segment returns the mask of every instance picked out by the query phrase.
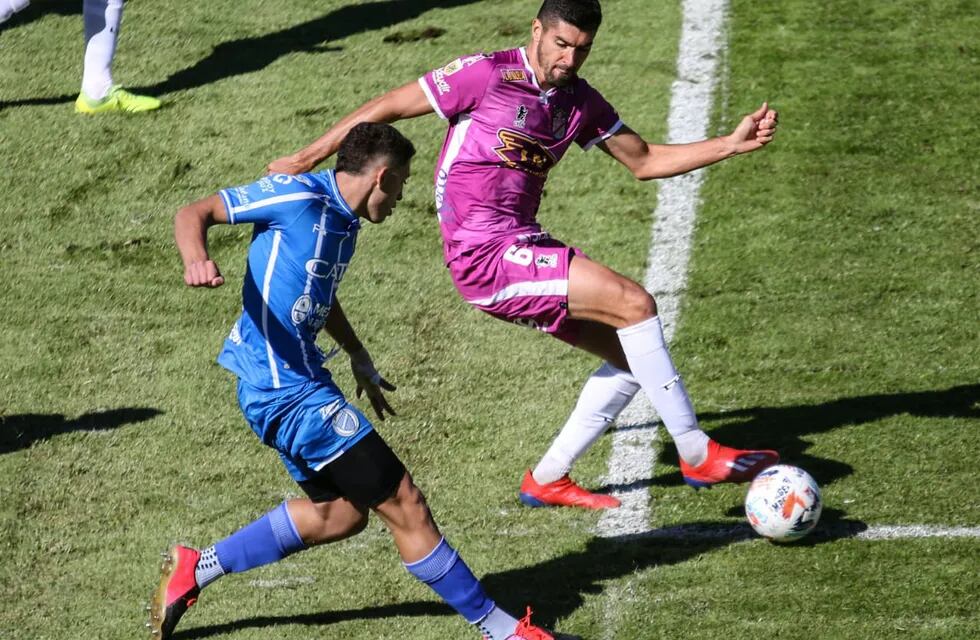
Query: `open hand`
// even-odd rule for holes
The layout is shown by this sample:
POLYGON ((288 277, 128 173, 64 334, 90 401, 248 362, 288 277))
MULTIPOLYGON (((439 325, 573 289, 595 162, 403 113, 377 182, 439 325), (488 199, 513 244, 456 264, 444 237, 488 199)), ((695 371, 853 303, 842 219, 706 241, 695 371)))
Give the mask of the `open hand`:
POLYGON ((357 385, 355 394, 357 398, 361 398, 362 392, 366 394, 379 420, 384 421, 386 412, 391 415, 396 415, 384 396, 383 391, 395 391, 396 387, 384 379, 377 371, 369 354, 366 349, 362 348, 358 351, 350 354, 352 372, 357 385))

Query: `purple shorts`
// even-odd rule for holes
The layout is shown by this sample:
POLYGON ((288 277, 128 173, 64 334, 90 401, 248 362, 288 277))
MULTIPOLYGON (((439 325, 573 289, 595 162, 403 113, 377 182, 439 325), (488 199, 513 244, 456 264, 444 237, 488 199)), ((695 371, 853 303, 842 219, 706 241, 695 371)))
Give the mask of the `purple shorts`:
POLYGON ((578 336, 580 323, 568 318, 568 275, 572 255, 585 256, 581 250, 571 247, 542 233, 533 235, 527 239, 508 237, 490 241, 463 253, 450 262, 448 266, 455 286, 468 303, 497 318, 548 333, 574 346, 578 336))

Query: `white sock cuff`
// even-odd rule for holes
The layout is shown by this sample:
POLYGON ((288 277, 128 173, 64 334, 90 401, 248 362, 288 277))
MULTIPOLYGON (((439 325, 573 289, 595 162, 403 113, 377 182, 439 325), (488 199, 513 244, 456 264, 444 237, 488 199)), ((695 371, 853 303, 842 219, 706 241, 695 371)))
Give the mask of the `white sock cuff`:
POLYGON ((666 343, 664 335, 661 321, 658 315, 636 324, 616 330, 621 342, 627 341, 631 342, 641 336, 646 341, 653 340, 653 347, 666 347, 666 343))

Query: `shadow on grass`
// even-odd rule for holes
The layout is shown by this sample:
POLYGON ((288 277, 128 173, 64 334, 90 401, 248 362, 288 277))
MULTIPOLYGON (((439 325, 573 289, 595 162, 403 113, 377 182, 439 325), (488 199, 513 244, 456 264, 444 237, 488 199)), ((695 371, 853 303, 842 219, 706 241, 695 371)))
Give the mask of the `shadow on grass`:
MULTIPOLYGON (((681 563, 734 543, 757 537, 747 525, 734 525, 730 522, 710 521, 653 530, 644 534, 591 539, 584 549, 531 566, 487 575, 481 580, 488 592, 504 609, 520 614, 528 604, 534 607, 536 623, 549 628, 558 620, 569 616, 583 604, 586 595, 603 593, 605 583, 644 569, 681 563)), ((325 626, 339 622, 360 619, 456 615, 447 605, 435 602, 406 602, 393 605, 279 616, 255 616, 217 625, 185 629, 174 634, 174 640, 189 640, 219 636, 250 628, 272 629, 281 625, 325 626)), ((849 537, 868 528, 863 523, 841 519, 841 511, 825 514, 833 524, 819 534, 801 541, 808 545, 822 544, 832 540, 849 537)), ((790 549, 798 543, 779 548, 790 549)))
MULTIPOLYGON (((851 465, 805 453, 811 443, 804 437, 844 427, 854 426, 902 414, 931 418, 980 418, 980 385, 962 385, 943 390, 870 395, 839 399, 821 404, 778 407, 758 407, 718 413, 699 414, 699 419, 713 438, 724 444, 740 448, 768 448, 778 450, 782 462, 804 467, 822 486, 853 473, 851 465)), ((618 491, 646 486, 664 486, 681 484, 682 480, 679 470, 628 485, 606 485, 601 491, 618 491)), ((659 463, 678 466, 676 448, 666 445, 660 452, 659 463)))
POLYGON ((70 421, 60 414, 24 414, 5 416, 0 416, 0 455, 27 448, 36 442, 48 439, 57 435, 74 431, 99 431, 113 429, 127 424, 146 421, 164 412, 151 408, 121 408, 111 410, 88 413, 70 421))
MULTIPOLYGON (((262 70, 283 56, 292 53, 336 51, 340 48, 327 44, 362 32, 383 29, 414 18, 434 8, 451 8, 474 3, 479 0, 380 0, 372 2, 347 5, 312 20, 278 31, 260 36, 229 41, 217 45, 209 55, 191 66, 180 70, 158 83, 136 87, 127 85, 127 89, 135 93, 159 96, 172 92, 200 87, 225 79, 262 70)), ((57 96, 0 101, 0 110, 13 107, 57 104, 75 101, 76 93, 57 96)), ((323 78, 319 88, 324 90, 329 82, 323 78)), ((75 4, 81 6, 81 0, 76 0, 75 4)), ((433 66, 442 61, 432 61, 433 66)), ((365 59, 364 64, 369 65, 370 61, 365 59)))

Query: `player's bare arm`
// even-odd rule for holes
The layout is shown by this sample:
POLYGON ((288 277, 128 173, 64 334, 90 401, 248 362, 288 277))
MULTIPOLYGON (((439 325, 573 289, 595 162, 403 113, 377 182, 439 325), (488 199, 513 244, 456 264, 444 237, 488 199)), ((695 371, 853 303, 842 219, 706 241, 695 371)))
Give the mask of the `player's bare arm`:
POLYGON ((768 107, 768 103, 764 103, 757 111, 744 117, 734 131, 729 135, 686 144, 653 144, 646 142, 639 134, 624 126, 615 134, 597 145, 605 152, 623 164, 640 180, 666 178, 686 173, 737 155, 752 152, 768 144, 774 137, 778 121, 778 113, 768 107))
POLYGON ((216 288, 224 283, 224 279, 214 261, 210 259, 207 247, 207 233, 209 228, 215 224, 224 224, 228 222, 225 206, 220 197, 215 194, 185 206, 178 211, 175 218, 175 240, 184 265, 184 281, 188 286, 216 288))
POLYGON ((343 118, 318 139, 306 147, 295 153, 278 159, 270 163, 267 168, 269 173, 297 174, 311 171, 319 164, 336 152, 341 142, 353 126, 361 122, 376 122, 391 123, 399 120, 412 118, 435 112, 417 81, 413 81, 388 92, 366 103, 343 118))
POLYGON ((350 357, 352 372, 356 382, 356 397, 360 398, 363 391, 367 395, 379 420, 385 420, 385 413, 396 415, 384 396, 383 391, 394 391, 396 387, 383 378, 377 371, 368 352, 356 335, 341 306, 339 299, 335 298, 323 328, 350 357))

